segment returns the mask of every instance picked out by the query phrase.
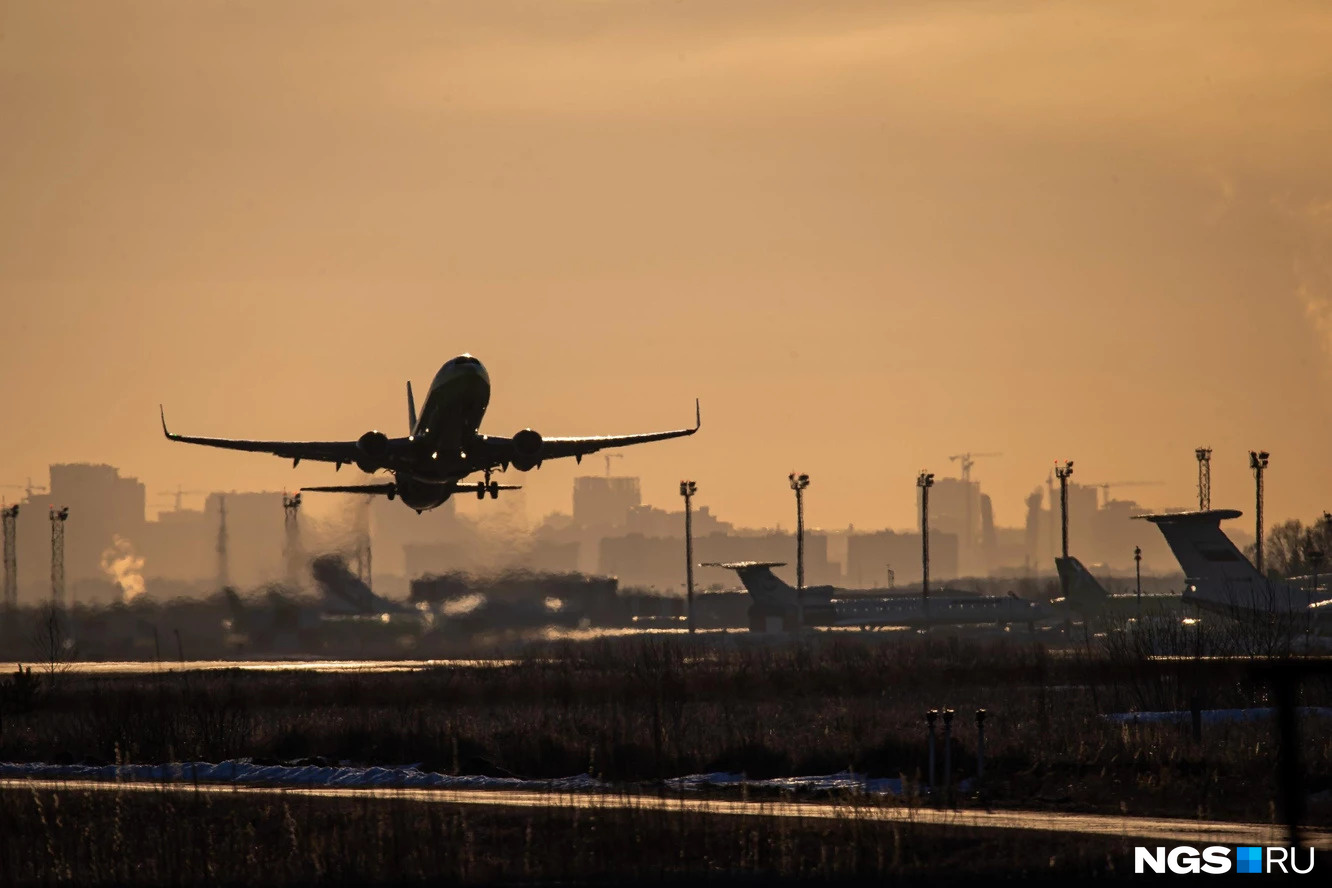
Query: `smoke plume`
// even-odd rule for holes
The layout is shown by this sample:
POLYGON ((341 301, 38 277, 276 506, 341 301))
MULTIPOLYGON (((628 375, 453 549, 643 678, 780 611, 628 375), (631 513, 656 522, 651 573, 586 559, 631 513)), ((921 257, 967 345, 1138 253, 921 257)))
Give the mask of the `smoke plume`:
POLYGON ((100 566, 104 573, 114 580, 121 590, 122 600, 127 604, 145 593, 145 585, 142 573, 144 558, 136 554, 130 541, 118 535, 113 535, 113 544, 102 553, 100 566))

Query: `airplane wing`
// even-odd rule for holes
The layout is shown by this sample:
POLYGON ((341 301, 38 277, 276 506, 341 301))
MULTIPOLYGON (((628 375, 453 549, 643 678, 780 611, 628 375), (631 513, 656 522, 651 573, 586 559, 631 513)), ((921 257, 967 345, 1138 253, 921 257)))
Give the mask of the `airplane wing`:
MULTIPOLYGON (((696 422, 695 427, 668 431, 616 436, 558 437, 541 438, 535 453, 527 454, 537 463, 547 460, 572 456, 581 461, 581 457, 608 448, 621 447, 693 435, 701 426, 701 409, 696 398, 696 422)), ((515 438, 492 436, 481 436, 485 457, 493 464, 513 462, 518 454, 521 442, 515 443, 515 438)))
POLYGON ((397 489, 395 483, 383 483, 382 484, 350 485, 310 486, 300 488, 301 492, 329 492, 387 496, 391 501, 396 495, 397 489))
POLYGON ((269 441, 188 436, 170 433, 165 422, 164 412, 161 408, 163 434, 171 441, 242 451, 266 453, 290 459, 297 463, 302 460, 333 462, 339 466, 356 462, 364 453, 355 441, 325 442, 269 441))

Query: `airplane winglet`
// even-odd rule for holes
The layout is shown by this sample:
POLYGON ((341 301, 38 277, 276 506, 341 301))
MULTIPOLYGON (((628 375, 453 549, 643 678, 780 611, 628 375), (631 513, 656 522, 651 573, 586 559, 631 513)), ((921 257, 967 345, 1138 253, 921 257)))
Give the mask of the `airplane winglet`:
POLYGON ((697 431, 701 426, 701 413, 700 400, 696 397, 696 424, 694 430, 697 431))
POLYGON ((162 404, 159 404, 159 408, 163 433, 166 438, 171 439, 172 435, 168 430, 167 425, 165 421, 164 408, 162 404))

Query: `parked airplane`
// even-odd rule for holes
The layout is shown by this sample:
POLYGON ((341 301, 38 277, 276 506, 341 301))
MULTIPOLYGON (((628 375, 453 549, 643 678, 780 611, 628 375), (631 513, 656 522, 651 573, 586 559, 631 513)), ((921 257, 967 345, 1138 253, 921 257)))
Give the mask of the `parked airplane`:
POLYGON ((1262 576, 1219 527, 1220 520, 1240 517, 1242 512, 1230 509, 1139 516, 1159 528, 1187 577, 1182 601, 1210 611, 1238 617, 1289 618, 1302 625, 1332 624, 1332 599, 1327 598, 1325 590, 1316 589, 1312 583, 1298 584, 1262 576))
POLYGON ((509 437, 483 435, 478 430, 490 399, 490 379, 481 361, 466 353, 447 361, 434 377, 418 419, 410 381, 407 385, 409 435, 395 438, 373 429, 354 441, 312 442, 248 440, 185 436, 168 432, 162 408, 162 429, 168 440, 236 450, 268 453, 293 460, 293 467, 303 460, 333 462, 336 468, 352 463, 368 474, 387 469, 395 481, 382 484, 306 487, 301 490, 396 496, 418 513, 441 505, 453 494, 464 491, 497 498, 500 490, 515 490, 519 486, 499 484, 491 479, 492 471, 513 468, 526 472, 548 460, 566 457, 580 458, 605 448, 620 447, 692 435, 701 427, 701 414, 696 400, 696 423, 693 428, 633 435, 581 437, 545 437, 528 427, 509 437), (463 483, 464 477, 477 472, 484 473, 484 481, 463 483))
POLYGON ((1076 557, 1055 557, 1055 564, 1066 594, 1063 599, 1056 599, 1054 603, 1063 606, 1084 618, 1112 615, 1122 617, 1138 616, 1140 612, 1154 615, 1179 612, 1183 616, 1183 598, 1174 594, 1145 594, 1139 597, 1136 593, 1110 594, 1076 557))
POLYGON ((728 562, 703 565, 734 570, 753 600, 750 612, 751 631, 790 631, 805 626, 838 626, 911 627, 941 625, 1031 623, 1053 616, 1049 606, 1011 596, 934 596, 904 595, 869 598, 855 595, 853 591, 826 585, 795 589, 774 574, 770 568, 784 566, 778 562, 728 562))

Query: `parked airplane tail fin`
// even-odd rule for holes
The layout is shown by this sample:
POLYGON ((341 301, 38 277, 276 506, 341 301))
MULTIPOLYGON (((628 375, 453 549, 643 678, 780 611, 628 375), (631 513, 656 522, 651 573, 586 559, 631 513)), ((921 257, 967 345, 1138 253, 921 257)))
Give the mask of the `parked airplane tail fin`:
POLYGON ((1239 510, 1211 510, 1185 513, 1141 516, 1158 526, 1188 579, 1181 600, 1210 610, 1271 616, 1281 614, 1308 613, 1319 606, 1315 601, 1314 590, 1296 587, 1290 583, 1263 577, 1219 527, 1220 520, 1241 516, 1239 510))
POLYGON ((1093 611, 1099 609, 1109 596, 1108 592, 1076 557, 1056 557, 1055 562, 1062 586, 1066 591, 1067 603, 1080 611, 1093 611))
POLYGON ((1145 520, 1155 523, 1162 533, 1189 581, 1212 580, 1226 582, 1248 582, 1261 579, 1261 575, 1220 528, 1220 520, 1240 517, 1242 513, 1237 510, 1218 509, 1205 511, 1140 516, 1145 520))
POLYGON ((785 565, 781 562, 730 562, 720 563, 714 562, 702 565, 734 570, 756 604, 775 613, 793 612, 798 608, 799 600, 796 589, 774 574, 771 568, 785 565))

